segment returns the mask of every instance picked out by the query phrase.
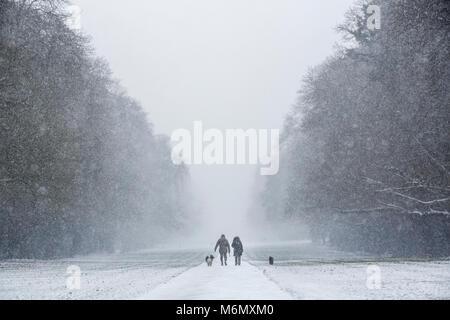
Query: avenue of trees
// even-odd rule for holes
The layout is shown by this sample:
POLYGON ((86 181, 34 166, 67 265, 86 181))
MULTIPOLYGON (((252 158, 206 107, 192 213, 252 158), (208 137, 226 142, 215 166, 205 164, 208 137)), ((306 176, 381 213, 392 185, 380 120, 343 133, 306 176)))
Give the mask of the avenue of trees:
POLYGON ((67 3, 57 0, 0 0, 0 258, 52 258, 99 251, 125 250, 155 243, 184 228, 191 209, 186 204, 189 179, 187 169, 182 166, 174 166, 171 161, 168 137, 155 135, 140 105, 127 95, 125 91, 113 78, 106 62, 96 58, 86 38, 79 31, 69 28, 64 8, 67 3))
POLYGON ((277 176, 265 178, 264 187, 255 199, 268 221, 295 218, 308 223, 312 239, 328 243, 341 249, 399 256, 450 256, 450 250, 450 77, 449 54, 450 32, 450 2, 443 0, 378 0, 374 1, 360 1, 347 13, 344 23, 338 27, 346 42, 334 54, 307 74, 300 89, 298 102, 286 118, 281 146, 281 170, 277 176), (371 30, 367 27, 368 5, 378 5, 381 10, 381 29, 371 30))

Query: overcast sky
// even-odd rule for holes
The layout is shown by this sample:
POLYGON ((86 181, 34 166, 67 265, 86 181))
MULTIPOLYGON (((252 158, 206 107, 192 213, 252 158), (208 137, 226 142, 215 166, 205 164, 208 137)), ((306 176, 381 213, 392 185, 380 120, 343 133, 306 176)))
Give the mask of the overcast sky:
MULTIPOLYGON (((281 128, 284 116, 295 101, 302 77, 308 68, 321 62, 333 52, 333 46, 340 39, 335 30, 336 25, 343 21, 344 14, 354 0, 129 0, 76 0, 72 2, 81 8, 83 32, 91 36, 93 45, 98 55, 106 58, 114 73, 131 95, 141 103, 157 133, 171 134, 174 129, 185 128, 192 130, 193 121, 202 120, 205 128, 268 128, 281 128)), ((205 225, 214 233, 226 232, 232 234, 245 231, 240 224, 249 204, 250 190, 257 167, 191 166, 191 173, 197 196, 202 203, 206 216, 205 225)))

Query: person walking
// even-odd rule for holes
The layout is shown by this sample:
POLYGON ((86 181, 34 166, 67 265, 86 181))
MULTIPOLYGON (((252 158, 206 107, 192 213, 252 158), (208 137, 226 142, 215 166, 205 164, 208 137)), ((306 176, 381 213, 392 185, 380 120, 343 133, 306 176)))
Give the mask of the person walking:
POLYGON ((243 253, 243 246, 241 241, 239 237, 237 235, 233 240, 232 245, 231 245, 234 250, 235 264, 236 266, 241 264, 241 257, 243 253))
POLYGON ((224 264, 227 265, 227 254, 230 254, 230 245, 228 241, 225 236, 225 235, 222 234, 220 238, 218 240, 215 247, 214 251, 216 252, 216 251, 219 246, 219 250, 221 263, 222 267, 224 264))

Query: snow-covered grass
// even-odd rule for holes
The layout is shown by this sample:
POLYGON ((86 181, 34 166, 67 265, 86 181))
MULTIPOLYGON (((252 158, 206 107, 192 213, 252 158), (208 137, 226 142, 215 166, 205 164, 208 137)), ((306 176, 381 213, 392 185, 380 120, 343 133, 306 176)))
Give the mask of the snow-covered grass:
POLYGON ((199 251, 183 250, 151 250, 130 254, 100 255, 93 255, 68 259, 43 261, 29 260, 11 260, 0 262, 0 299, 131 299, 141 296, 153 288, 201 262, 203 255, 199 251), (81 272, 81 282, 80 289, 67 289, 66 282, 68 277, 67 268, 72 265, 80 266, 81 272))
POLYGON ((391 259, 351 254, 315 246, 307 242, 280 246, 260 246, 252 247, 247 250, 247 258, 253 264, 262 270, 265 275, 289 293, 296 299, 450 299, 450 261, 446 260, 436 261, 391 259), (369 284, 372 289, 367 288, 367 279, 374 275, 366 269, 374 264, 380 272, 380 289, 375 289, 369 284), (275 264, 271 267, 267 261, 269 256, 274 256, 275 264))

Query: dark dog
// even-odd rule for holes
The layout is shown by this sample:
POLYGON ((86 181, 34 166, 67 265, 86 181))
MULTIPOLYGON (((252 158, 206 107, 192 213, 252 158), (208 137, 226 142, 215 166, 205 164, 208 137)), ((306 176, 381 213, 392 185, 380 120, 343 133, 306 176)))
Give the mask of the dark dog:
POLYGON ((214 257, 213 255, 209 255, 211 256, 207 256, 205 259, 206 262, 208 267, 212 266, 212 264, 214 257))

